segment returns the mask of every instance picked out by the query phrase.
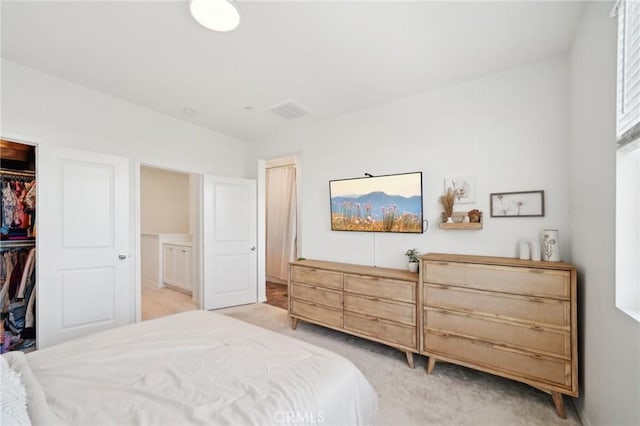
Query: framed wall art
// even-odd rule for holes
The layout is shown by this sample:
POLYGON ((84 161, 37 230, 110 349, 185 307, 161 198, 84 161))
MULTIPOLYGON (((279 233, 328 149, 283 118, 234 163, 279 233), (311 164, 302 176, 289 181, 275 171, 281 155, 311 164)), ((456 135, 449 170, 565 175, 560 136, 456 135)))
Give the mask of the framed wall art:
POLYGON ((491 217, 540 217, 544 216, 544 190, 537 191, 512 192, 498 193, 494 193, 490 194, 490 213, 491 217))
POLYGON ((444 180, 444 193, 446 194, 449 189, 453 189, 455 196, 455 204, 474 203, 476 200, 475 177, 471 176, 448 178, 444 180))

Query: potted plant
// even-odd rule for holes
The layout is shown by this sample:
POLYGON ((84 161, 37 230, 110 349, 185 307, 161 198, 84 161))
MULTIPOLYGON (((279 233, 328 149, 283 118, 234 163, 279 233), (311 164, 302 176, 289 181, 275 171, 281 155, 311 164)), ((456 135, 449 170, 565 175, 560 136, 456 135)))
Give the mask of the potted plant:
POLYGON ((419 260, 420 255, 419 251, 415 248, 411 248, 413 249, 408 249, 405 254, 409 259, 409 270, 412 272, 418 272, 418 268, 420 259, 419 260))

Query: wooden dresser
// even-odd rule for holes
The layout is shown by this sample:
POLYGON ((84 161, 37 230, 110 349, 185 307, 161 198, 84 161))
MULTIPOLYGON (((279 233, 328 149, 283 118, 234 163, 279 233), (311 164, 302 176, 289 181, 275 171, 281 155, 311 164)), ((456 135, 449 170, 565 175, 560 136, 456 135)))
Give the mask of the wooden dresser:
POLYGON ((426 373, 431 374, 437 360, 444 360, 523 382, 542 390, 551 393, 558 415, 566 418, 562 395, 578 396, 577 343, 576 269, 567 263, 532 261, 509 258, 440 254, 428 254, 422 257, 421 273, 423 314, 420 353, 430 356, 426 373))
POLYGON ((413 368, 413 354, 418 352, 418 317, 417 300, 418 274, 403 270, 311 260, 290 262, 289 275, 289 314, 292 320, 292 329, 296 328, 299 319, 331 328, 397 348, 405 352, 409 366, 413 368))

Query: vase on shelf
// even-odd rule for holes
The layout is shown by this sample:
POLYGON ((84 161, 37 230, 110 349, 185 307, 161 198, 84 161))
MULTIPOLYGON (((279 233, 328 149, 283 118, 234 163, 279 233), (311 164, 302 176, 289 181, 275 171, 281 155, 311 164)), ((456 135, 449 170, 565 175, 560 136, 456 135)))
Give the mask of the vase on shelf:
POLYGON ((451 218, 453 217, 448 217, 446 221, 446 223, 454 223, 453 219, 451 218))
POLYGON ((409 268, 410 272, 418 272, 419 266, 419 262, 409 262, 409 268))
POLYGON ((543 260, 552 262, 556 262, 560 261, 559 240, 559 233, 557 229, 543 229, 542 250, 542 256, 543 260))
POLYGON ((531 240, 527 242, 529 244, 531 260, 536 261, 540 261, 541 259, 541 250, 540 245, 538 241, 531 240))

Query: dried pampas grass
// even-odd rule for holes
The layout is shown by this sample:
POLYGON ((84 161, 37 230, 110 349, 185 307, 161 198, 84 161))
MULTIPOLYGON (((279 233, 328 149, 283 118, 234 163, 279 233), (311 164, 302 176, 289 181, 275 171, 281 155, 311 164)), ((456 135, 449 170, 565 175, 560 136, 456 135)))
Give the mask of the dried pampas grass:
POLYGON ((440 196, 439 200, 443 207, 444 213, 447 218, 453 216, 453 209, 455 202, 455 198, 456 192, 451 188, 449 188, 446 193, 440 196))

